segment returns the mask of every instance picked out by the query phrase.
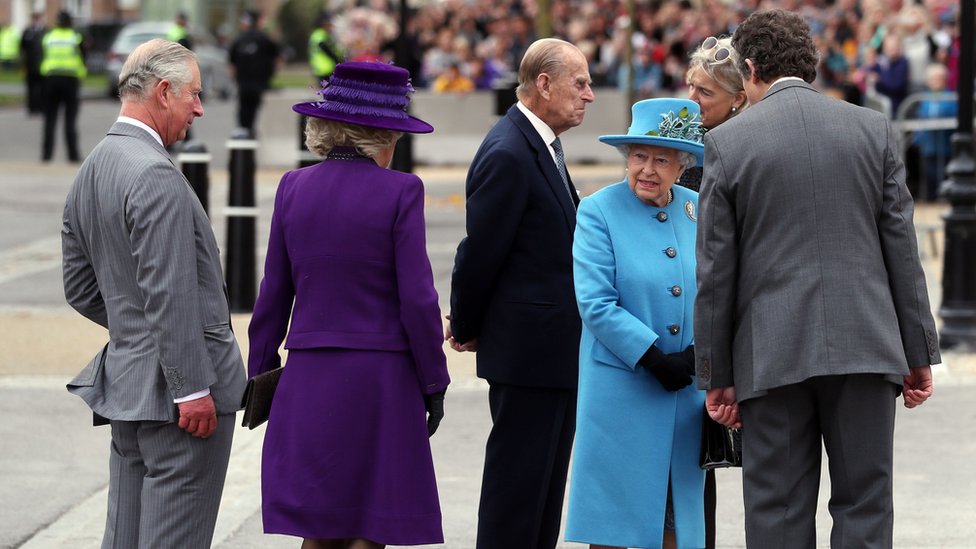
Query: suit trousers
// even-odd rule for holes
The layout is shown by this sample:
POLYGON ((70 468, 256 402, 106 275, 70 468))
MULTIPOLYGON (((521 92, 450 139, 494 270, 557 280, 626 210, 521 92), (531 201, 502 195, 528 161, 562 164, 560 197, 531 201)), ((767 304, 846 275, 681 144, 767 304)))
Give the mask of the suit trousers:
POLYGON ((799 383, 769 390, 768 394, 740 402, 743 427, 743 486, 747 547, 763 549, 814 549, 816 545, 816 516, 823 449, 827 453, 831 492, 828 508, 833 521, 830 542, 831 548, 891 549, 893 540, 892 468, 896 386, 879 373, 814 377, 799 383))
POLYGON ((44 117, 42 161, 50 161, 53 155, 55 140, 55 133, 60 107, 64 105, 64 132, 68 155, 68 159, 74 163, 80 160, 76 122, 80 105, 80 80, 74 77, 66 76, 46 76, 43 83, 43 107, 44 117))
POLYGON ((493 425, 487 443, 478 522, 477 549, 553 549, 558 540, 569 463, 576 423, 576 390, 517 386, 490 382, 489 403, 493 425))
POLYGON ((235 414, 218 415, 218 426, 214 434, 207 439, 195 438, 184 431, 174 422, 134 421, 111 421, 112 437, 108 513, 102 549, 171 548, 202 549, 210 547, 227 469, 235 425, 235 414))

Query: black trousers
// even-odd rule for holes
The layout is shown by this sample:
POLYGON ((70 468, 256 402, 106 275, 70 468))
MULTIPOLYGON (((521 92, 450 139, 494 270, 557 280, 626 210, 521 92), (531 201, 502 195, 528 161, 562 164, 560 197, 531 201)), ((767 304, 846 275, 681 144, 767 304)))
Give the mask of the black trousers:
POLYGON ((477 549, 553 549, 557 544, 576 418, 576 389, 535 388, 492 383, 489 392, 489 402, 493 425, 487 443, 477 531, 477 549))
POLYGON ((80 80, 74 77, 64 76, 46 76, 43 82, 43 101, 44 123, 42 154, 42 160, 50 161, 54 153, 55 130, 60 109, 64 107, 65 118, 64 125, 64 133, 68 154, 68 159, 73 162, 80 161, 76 123, 80 102, 79 94, 80 88, 80 80))
POLYGON ((43 78, 39 72, 28 71, 25 78, 27 100, 26 104, 29 114, 43 114, 43 78))
POLYGON ((238 127, 246 128, 251 131, 252 137, 256 135, 255 128, 258 112, 263 100, 263 96, 266 88, 263 84, 253 84, 238 82, 238 106, 237 117, 238 127))

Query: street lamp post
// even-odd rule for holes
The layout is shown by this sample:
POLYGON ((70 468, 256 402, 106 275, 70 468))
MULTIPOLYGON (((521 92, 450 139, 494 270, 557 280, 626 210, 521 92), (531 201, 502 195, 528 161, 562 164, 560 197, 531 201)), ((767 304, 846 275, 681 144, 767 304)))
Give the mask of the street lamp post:
POLYGON ((960 346, 976 350, 976 162, 974 158, 973 123, 974 73, 974 26, 976 19, 974 12, 974 0, 961 0, 959 24, 960 50, 957 96, 959 101, 957 130, 952 137, 953 155, 947 166, 948 179, 941 185, 940 194, 951 203, 951 209, 945 216, 945 247, 943 273, 943 301, 939 312, 944 324, 939 337, 943 348, 960 346))

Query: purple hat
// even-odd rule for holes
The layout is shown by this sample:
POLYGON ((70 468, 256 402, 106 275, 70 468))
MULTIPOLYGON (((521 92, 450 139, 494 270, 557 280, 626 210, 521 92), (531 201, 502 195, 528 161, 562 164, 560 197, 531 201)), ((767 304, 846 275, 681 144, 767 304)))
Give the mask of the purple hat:
POLYGON ((378 62, 345 62, 337 65, 328 82, 323 82, 323 88, 319 93, 323 100, 296 104, 292 107, 294 111, 304 115, 367 127, 414 133, 432 133, 433 126, 408 114, 409 96, 414 90, 409 80, 409 72, 402 68, 378 62))

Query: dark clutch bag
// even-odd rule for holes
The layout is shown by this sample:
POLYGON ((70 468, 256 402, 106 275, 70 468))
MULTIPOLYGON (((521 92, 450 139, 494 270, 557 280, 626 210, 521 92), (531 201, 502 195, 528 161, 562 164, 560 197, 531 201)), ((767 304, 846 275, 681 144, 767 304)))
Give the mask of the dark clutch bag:
POLYGON ((268 420, 273 399, 280 377, 283 371, 283 367, 277 368, 250 378, 247 382, 242 401, 243 412, 242 426, 253 430, 268 420))
POLYGON ((700 455, 700 467, 705 470, 729 467, 742 467, 742 459, 741 431, 720 424, 711 419, 706 412, 703 419, 700 455))

